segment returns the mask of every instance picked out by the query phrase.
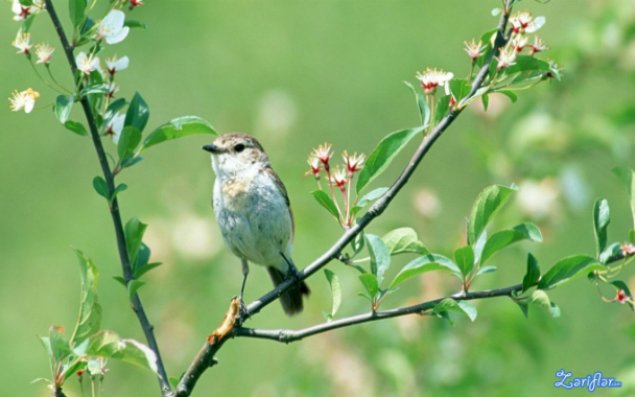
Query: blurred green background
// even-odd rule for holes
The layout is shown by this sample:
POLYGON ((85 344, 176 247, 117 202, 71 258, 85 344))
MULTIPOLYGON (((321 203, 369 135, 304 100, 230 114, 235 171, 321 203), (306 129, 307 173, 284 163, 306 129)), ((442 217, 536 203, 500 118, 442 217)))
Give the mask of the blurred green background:
MULTIPOLYGON (((253 133, 262 142, 289 191, 296 218, 295 263, 304 267, 336 239, 341 230, 310 197, 315 183, 304 175, 306 155, 319 143, 330 141, 337 150, 370 152, 378 140, 390 131, 415 125, 419 119, 410 91, 403 83, 425 66, 438 66, 463 77, 470 68, 462 43, 492 28, 497 20, 489 13, 500 1, 366 0, 172 1, 149 1, 130 16, 147 23, 147 30, 134 29, 125 41, 107 50, 107 54, 129 55, 131 67, 118 77, 123 97, 140 90, 151 108, 150 128, 179 115, 194 114, 210 120, 220 132, 243 131, 253 133)), ((510 285, 521 280, 527 250, 534 252, 544 269, 566 254, 595 252, 590 213, 595 198, 608 197, 612 206, 611 239, 624 240, 631 224, 626 194, 609 170, 616 165, 632 167, 635 72, 635 12, 632 1, 594 0, 537 2, 525 0, 518 5, 548 19, 540 35, 551 48, 545 55, 563 66, 564 81, 547 83, 522 94, 514 106, 505 98, 493 98, 486 115, 476 106, 464 113, 432 150, 408 186, 368 231, 379 235, 399 226, 414 227, 431 250, 447 254, 462 241, 466 214, 479 191, 490 183, 519 184, 520 193, 498 220, 499 228, 531 219, 542 227, 543 244, 521 245, 494 258, 500 270, 477 281, 476 289, 510 285)), ((635 381, 634 317, 626 306, 602 302, 593 285, 581 278, 552 292, 563 313, 557 320, 533 308, 527 321, 513 303, 505 299, 478 301, 479 317, 474 324, 460 317, 453 326, 434 318, 409 317, 341 330, 289 345, 247 339, 231 340, 217 356, 221 363, 203 376, 194 395, 299 396, 587 395, 586 390, 554 390, 555 372, 563 367, 580 377, 599 370, 632 385, 635 381)), ((90 142, 58 126, 49 107, 56 95, 37 79, 24 59, 9 45, 17 29, 6 1, 0 12, 0 60, 0 91, 8 97, 13 90, 31 87, 43 93, 33 114, 0 111, 3 129, 0 135, 0 250, 2 257, 0 336, 3 355, 0 379, 5 394, 47 396, 43 384, 29 384, 35 378, 49 376, 46 355, 38 340, 52 323, 72 328, 78 304, 78 269, 72 248, 80 248, 95 260, 101 271, 100 297, 104 311, 103 327, 143 341, 143 335, 127 302, 127 293, 112 278, 120 273, 110 219, 104 201, 94 193, 90 181, 100 171, 90 142)), ((122 175, 131 188, 120 196, 124 219, 136 215, 149 224, 148 242, 162 267, 150 273, 140 294, 154 323, 169 374, 179 376, 220 319, 240 284, 240 263, 222 246, 210 206, 212 176, 207 155, 199 149, 208 138, 196 136, 148 150, 144 162, 122 175)), ((277 303, 270 306, 249 326, 297 328, 323 321, 322 313, 331 307, 328 286, 322 273, 309 280, 313 293, 302 316, 286 319, 277 303)), ((158 396, 156 380, 144 370, 113 362, 104 384, 106 396, 158 396)), ((410 283, 383 303, 385 308, 454 292, 457 287, 448 277, 430 274, 410 283)), ((367 310, 355 272, 335 262, 328 266, 341 277, 345 297, 340 316, 367 310)), ((250 275, 246 299, 252 300, 271 288, 265 272, 256 268, 250 275)), ((45 14, 35 21, 34 42, 47 41, 59 48, 45 14)), ((56 50, 52 67, 59 80, 70 83, 60 49, 56 50)), ((375 185, 387 184, 406 160, 404 156, 375 185)), ((55 1, 60 13, 66 18, 67 2, 55 1)), ((69 395, 78 395, 74 379, 68 385, 69 395)), ((616 394, 629 395, 634 391, 625 387, 616 394)))

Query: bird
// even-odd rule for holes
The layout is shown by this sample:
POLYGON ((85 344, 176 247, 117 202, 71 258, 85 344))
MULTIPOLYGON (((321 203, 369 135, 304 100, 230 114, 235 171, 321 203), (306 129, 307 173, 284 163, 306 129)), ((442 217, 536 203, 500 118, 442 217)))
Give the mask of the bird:
MULTIPOLYGON (((252 136, 242 133, 231 133, 218 136, 212 143, 203 146, 204 150, 211 153, 211 162, 215 177, 212 199, 212 205, 224 242, 235 256, 241 260, 243 278, 240 293, 241 306, 249 269, 249 263, 265 266, 275 287, 290 278, 297 278, 297 270, 291 258, 291 253, 294 234, 294 220, 286 188, 271 166, 268 156, 260 143, 252 136)), ((310 290, 304 281, 298 280, 279 297, 285 314, 291 316, 303 311, 303 297, 309 295, 310 290)))

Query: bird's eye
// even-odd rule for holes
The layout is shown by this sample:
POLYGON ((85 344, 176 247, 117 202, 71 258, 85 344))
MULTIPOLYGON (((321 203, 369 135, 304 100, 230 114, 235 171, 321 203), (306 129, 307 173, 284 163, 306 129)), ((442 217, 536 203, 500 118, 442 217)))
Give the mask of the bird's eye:
POLYGON ((234 148, 235 152, 241 152, 245 149, 245 145, 243 144, 238 144, 234 146, 234 148))

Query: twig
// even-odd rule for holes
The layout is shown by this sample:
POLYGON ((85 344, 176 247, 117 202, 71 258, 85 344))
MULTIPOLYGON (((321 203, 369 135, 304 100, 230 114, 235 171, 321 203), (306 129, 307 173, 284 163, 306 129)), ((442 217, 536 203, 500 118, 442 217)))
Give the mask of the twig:
MULTIPOLYGON (((507 41, 505 34, 512 6, 515 0, 506 0, 497 28, 497 36, 490 54, 476 76, 469 94, 458 103, 437 125, 423 140, 407 165, 389 189, 371 207, 364 216, 360 217, 357 223, 350 228, 323 254, 309 265, 302 271, 298 272, 297 278, 288 279, 269 292, 248 305, 238 324, 242 323, 257 313, 263 308, 279 298, 282 293, 300 280, 304 280, 322 268, 332 260, 340 258, 342 250, 373 220, 383 213, 394 198, 405 185, 429 150, 438 139, 462 111, 467 103, 472 99, 484 82, 488 74, 490 64, 498 54, 500 49, 507 41)), ((190 368, 196 365, 197 360, 206 363, 212 362, 213 355, 219 350, 220 346, 216 349, 210 349, 207 345, 199 352, 190 368)), ((177 388, 179 397, 190 396, 192 389, 188 388, 183 377, 177 388)), ((189 376, 201 376, 202 372, 195 374, 185 373, 189 376)), ((192 384, 196 384, 196 379, 189 379, 192 384)))
POLYGON ((188 396, 203 372, 208 368, 216 364, 216 360, 214 359, 214 355, 222 346, 229 336, 233 336, 233 332, 238 322, 240 313, 240 300, 237 298, 233 298, 222 323, 213 333, 208 336, 208 340, 199 352, 177 386, 176 396, 188 396))
MULTIPOLYGON (((134 293, 131 298, 132 307, 141 325, 149 346, 156 355, 160 386, 164 395, 169 395, 171 389, 168 382, 168 378, 153 331, 153 327, 146 314, 138 294, 134 293)), ((99 134, 96 122, 87 97, 82 95, 79 100, 83 109, 104 178, 106 182, 109 196, 113 195, 115 191, 114 176, 110 170, 108 162, 99 134)), ((126 284, 132 280, 133 276, 129 257, 127 251, 124 231, 117 198, 113 197, 109 208, 115 231, 117 246, 123 274, 126 284)), ((73 77, 77 76, 78 70, 73 54, 73 49, 67 37, 51 0, 45 0, 46 8, 60 40, 72 73, 73 77)), ((80 80, 77 84, 78 93, 82 91, 83 86, 80 80)))
MULTIPOLYGON (((298 330, 280 329, 258 329, 243 327, 238 328, 235 332, 236 336, 266 339, 287 343, 298 341, 307 337, 344 327, 391 318, 413 314, 422 314, 427 311, 432 309, 438 304, 446 298, 441 298, 429 301, 415 305, 382 311, 370 312, 340 319, 324 323, 298 330)), ((505 288, 482 291, 472 292, 465 294, 456 295, 449 297, 455 300, 472 300, 506 296, 510 296, 515 292, 521 291, 523 287, 521 283, 505 288)))

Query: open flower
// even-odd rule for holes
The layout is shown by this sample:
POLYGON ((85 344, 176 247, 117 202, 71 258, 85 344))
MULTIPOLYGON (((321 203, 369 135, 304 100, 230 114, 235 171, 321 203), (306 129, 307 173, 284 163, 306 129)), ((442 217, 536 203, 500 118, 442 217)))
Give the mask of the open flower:
POLYGON ((318 146, 318 148, 313 151, 312 156, 316 157, 318 159, 326 166, 328 166, 329 161, 333 154, 331 151, 332 144, 325 143, 323 144, 318 146))
POLYGON ((364 154, 360 154, 354 153, 353 155, 349 155, 346 151, 342 154, 346 167, 350 178, 354 173, 359 171, 362 169, 365 158, 364 154))
POLYGON ((497 58, 498 62, 497 67, 499 70, 510 66, 514 64, 516 59, 517 53, 514 47, 508 47, 502 50, 497 58))
POLYGON ((531 45, 530 54, 534 54, 543 51, 547 49, 547 47, 543 42, 540 37, 536 36, 535 36, 533 44, 531 45))
POLYGON ((20 92, 14 91, 11 97, 9 98, 10 102, 10 110, 16 112, 24 109, 25 113, 29 113, 33 110, 36 100, 41 95, 37 92, 28 87, 28 89, 20 92))
POLYGON ((116 113, 110 120, 106 125, 105 134, 112 137, 113 141, 117 144, 119 140, 124 126, 125 118, 125 114, 116 113))
POLYGON ((347 180, 347 172, 343 167, 339 166, 337 166, 331 176, 331 178, 330 183, 335 186, 336 186, 342 191, 346 190, 345 189, 346 184, 347 180))
POLYGON ((93 70, 98 70, 99 66, 99 58, 92 54, 88 55, 84 52, 80 52, 76 57, 76 61, 77 67, 80 72, 85 75, 89 75, 93 70))
POLYGON ((12 11, 14 15, 13 19, 16 21, 20 21, 24 20, 31 15, 31 7, 29 6, 25 6, 20 3, 19 0, 13 0, 12 5, 12 11))
POLYGON ((626 292, 622 289, 619 289, 616 294, 615 301, 624 304, 631 300, 630 299, 626 292))
POLYGON ((53 51, 54 53, 54 48, 49 45, 45 43, 35 45, 35 53, 38 58, 36 62, 38 64, 42 63, 47 65, 50 63, 52 56, 53 51))
POLYGON ((12 44, 13 46, 18 49, 17 53, 19 54, 23 53, 24 54, 30 54, 30 50, 32 46, 30 43, 30 33, 19 30, 16 37, 12 44))
POLYGON ((480 39, 477 43, 474 39, 469 42, 465 41, 465 50, 469 57, 474 61, 480 57, 484 52, 485 48, 481 40, 480 39))
POLYGON ((635 254, 635 245, 634 245, 630 243, 624 243, 621 247, 621 252, 624 257, 630 256, 635 254))
POLYGON ((97 40, 103 40, 108 44, 115 44, 124 40, 129 32, 129 27, 124 27, 125 16, 124 11, 112 9, 99 24, 97 28, 97 40))
POLYGON ((129 64, 129 57, 125 56, 118 59, 114 56, 106 60, 107 71, 112 78, 116 72, 123 70, 127 68, 129 64))
POLYGON ((423 72, 417 72, 416 77, 420 82, 425 94, 433 94, 438 86, 443 86, 447 88, 449 81, 454 77, 453 73, 444 71, 439 69, 426 68, 423 72))
POLYGON ((522 52, 526 45, 527 45, 528 41, 527 37, 523 35, 517 35, 512 38, 512 39, 510 43, 510 47, 511 47, 518 53, 522 52))
POLYGON ((546 21, 545 17, 541 16, 534 18, 529 12, 523 11, 510 18, 510 22, 512 27, 512 32, 515 34, 526 32, 529 33, 533 33, 540 29, 544 25, 546 21))
POLYGON ((307 162, 309 166, 309 171, 306 172, 306 176, 307 175, 313 174, 316 179, 319 179, 320 169, 320 159, 314 155, 312 153, 307 160, 307 162))

